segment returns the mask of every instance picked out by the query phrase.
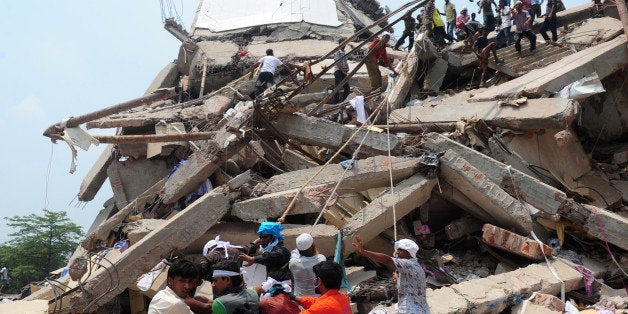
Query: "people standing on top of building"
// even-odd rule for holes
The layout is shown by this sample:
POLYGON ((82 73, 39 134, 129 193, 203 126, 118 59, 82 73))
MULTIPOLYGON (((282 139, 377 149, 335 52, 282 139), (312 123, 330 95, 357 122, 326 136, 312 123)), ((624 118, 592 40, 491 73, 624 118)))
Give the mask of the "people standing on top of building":
POLYGON ((448 34, 445 30, 445 25, 441 17, 441 13, 439 12, 437 8, 433 8, 432 19, 431 23, 428 27, 432 27, 432 32, 433 40, 440 48, 444 47, 445 43, 445 38, 448 42, 447 44, 455 43, 455 39, 448 34))
POLYGON ((551 41, 555 43, 558 39, 557 32, 557 18, 556 14, 562 2, 561 0, 548 0, 546 7, 545 19, 542 24, 539 31, 543 38, 547 41, 551 40, 547 34, 548 29, 552 35, 551 41))
MULTIPOLYGON (((334 75, 335 82, 335 86, 337 86, 346 78, 349 71, 349 67, 348 60, 345 53, 345 45, 342 45, 339 50, 334 53, 335 68, 334 75)), ((350 88, 348 79, 343 86, 343 92, 341 97, 338 91, 334 96, 334 103, 339 103, 343 101, 347 98, 350 93, 350 88)), ((337 41, 340 45, 346 40, 342 38, 337 41)))
POLYGON ((197 288, 197 281, 200 275, 197 267, 191 262, 183 259, 179 259, 174 261, 168 270, 167 277, 167 286, 155 294, 150 303, 148 310, 148 314, 193 314, 189 306, 185 304, 185 299, 189 294, 191 290, 197 288))
POLYGON ((259 314, 296 314, 302 311, 301 310, 297 302, 292 299, 290 293, 292 293, 291 283, 290 280, 282 281, 278 281, 272 278, 268 278, 262 285, 262 289, 266 293, 260 297, 259 308, 259 314))
POLYGON ((301 314, 348 314, 352 313, 349 298, 344 294, 339 291, 343 276, 342 267, 338 264, 332 261, 323 261, 313 266, 313 271, 315 275, 316 293, 321 294, 320 297, 299 296, 294 299, 305 309, 301 314))
POLYGON ((530 0, 530 3, 533 11, 536 17, 541 17, 542 15, 542 4, 543 4, 545 0, 530 0))
POLYGON ((472 34, 470 34, 466 24, 470 19, 470 15, 468 14, 468 10, 466 6, 463 6, 460 12, 460 13, 456 19, 456 36, 458 40, 462 40, 470 36, 472 34))
POLYGON ((284 237, 282 233, 283 225, 273 222, 262 222, 257 232, 258 238, 252 244, 248 250, 248 254, 240 253, 240 258, 244 261, 243 266, 249 266, 256 263, 267 266, 267 277, 271 277, 280 281, 289 280, 291 277, 288 265, 290 258, 290 252, 283 244, 284 237))
POLYGON ((315 277, 312 267, 318 263, 326 260, 325 256, 319 254, 316 248, 313 237, 307 233, 302 233, 296 239, 296 248, 291 252, 291 256, 289 264, 289 268, 292 274, 294 282, 294 294, 298 296, 315 296, 315 277))
POLYGON ((449 1, 451 0, 445 0, 444 11, 446 13, 442 14, 446 17, 446 31, 449 36, 452 37, 454 36, 454 31, 456 27, 456 18, 457 16, 455 6, 454 4, 449 1))
POLYGON ((398 273, 397 288, 398 286, 398 300, 397 313, 404 314, 429 314, 430 310, 426 298, 426 280, 425 273, 423 269, 416 258, 416 254, 419 249, 418 245, 413 241, 408 239, 402 239, 395 242, 395 252, 397 257, 392 257, 383 253, 371 251, 364 249, 361 238, 357 236, 353 245, 358 253, 367 257, 376 262, 386 266, 389 269, 398 273))
POLYGON ((478 60, 478 64, 482 71, 479 87, 485 87, 485 76, 488 69, 488 65, 491 52, 492 52, 496 64, 504 62, 502 60, 498 59, 497 55, 496 42, 489 42, 487 37, 490 32, 487 28, 483 28, 474 36, 474 40, 473 49, 476 56, 478 60))
POLYGON ((523 4, 521 0, 519 0, 515 3, 512 15, 513 21, 516 27, 514 38, 515 42, 515 48, 520 58, 522 57, 521 38, 526 37, 530 42, 530 52, 534 51, 536 48, 536 38, 535 34, 531 30, 531 26, 532 20, 530 14, 527 10, 523 9, 523 4))
POLYGON ((256 97, 264 92, 270 86, 274 85, 274 78, 277 71, 284 67, 295 69, 299 69, 300 67, 296 65, 289 63, 284 63, 280 60, 274 56, 274 53, 272 49, 266 49, 266 55, 258 60, 253 66, 250 73, 249 78, 250 80, 252 78, 255 71, 261 66, 260 72, 257 79, 255 87, 255 91, 254 96, 256 97))
POLYGON ((493 7, 493 5, 496 9, 497 5, 493 0, 480 0, 478 14, 482 13, 483 15, 484 27, 488 29, 489 31, 493 31, 495 28, 496 23, 495 22, 495 17, 493 11, 494 11, 493 7))
POLYGON ((512 14, 510 6, 506 2, 506 0, 499 0, 499 4, 498 8, 501 19, 501 25, 498 33, 496 36, 495 40, 498 49, 505 46, 510 46, 512 43, 512 38, 511 31, 512 21, 511 16, 512 14), (503 44, 503 40, 505 40, 505 45, 503 44))
POLYGON ((392 60, 388 56, 386 52, 386 46, 390 39, 390 34, 386 33, 381 36, 381 38, 377 37, 370 43, 368 47, 370 55, 366 57, 365 64, 370 81, 371 88, 371 92, 376 90, 382 87, 381 70, 380 72, 378 61, 381 60, 395 75, 397 74, 392 65, 392 60))
POLYGON ((256 291, 252 289, 246 289, 239 265, 235 260, 226 259, 218 262, 213 265, 212 280, 212 287, 214 299, 212 306, 212 310, 213 314, 250 314, 259 313, 258 302, 259 304, 259 297, 256 291))
POLYGON ((407 11, 404 15, 403 22, 404 20, 404 30, 401 37, 397 41, 394 46, 394 50, 399 50, 399 47, 405 43, 405 40, 407 37, 409 42, 408 47, 408 52, 412 49, 414 42, 414 37, 416 28, 416 24, 415 20, 412 16, 412 11, 407 11))

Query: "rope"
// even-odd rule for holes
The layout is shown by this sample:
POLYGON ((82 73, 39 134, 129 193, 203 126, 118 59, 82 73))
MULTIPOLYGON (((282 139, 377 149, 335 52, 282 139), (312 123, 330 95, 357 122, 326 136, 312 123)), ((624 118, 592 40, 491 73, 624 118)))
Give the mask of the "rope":
MULTIPOLYGON (((366 124, 362 124, 350 137, 343 146, 339 148, 333 156, 329 158, 327 162, 323 165, 320 168, 314 175, 309 178, 307 182, 303 184, 299 190, 295 194, 295 195, 282 215, 277 221, 280 224, 284 222, 285 218, 292 209, 297 199, 299 194, 325 169, 352 141, 359 132, 361 130, 365 127, 366 124)), ((367 120, 371 120, 375 114, 379 111, 384 103, 383 100, 374 111, 368 118, 367 120)))
POLYGON ((599 229, 603 237, 604 242, 607 250, 612 260, 621 272, 626 278, 628 278, 628 274, 626 274, 626 273, 617 261, 614 256, 614 255, 611 250, 607 240, 607 237, 600 219, 598 210, 596 207, 595 211, 595 215, 598 226, 599 229))
MULTIPOLYGON (((312 224, 311 232, 313 232, 314 226, 317 225, 324 212, 327 210, 329 203, 344 178, 345 174, 349 171, 351 167, 346 167, 344 172, 341 174, 340 178, 332 191, 327 199, 323 208, 317 217, 313 225, 312 224)), ((356 149, 352 155, 352 160, 355 160, 356 157, 371 130, 368 129, 359 145, 356 149)), ((378 116, 381 111, 381 104, 376 111, 378 116)), ((371 116, 372 116, 376 113, 374 112, 371 116)), ((374 120, 377 120, 377 115, 376 117, 374 120)))
MULTIPOLYGON (((386 104, 387 104, 387 108, 386 123, 387 141, 388 157, 390 161, 391 159, 390 134, 390 123, 389 119, 390 115, 390 102, 387 97, 386 104)), ((392 202, 393 216, 393 225, 394 241, 397 242, 397 227, 396 206, 396 202, 394 201, 392 202)), ((391 198, 395 197, 394 196, 394 190, 392 168, 392 164, 388 168, 389 168, 390 192, 391 198)), ((387 90, 392 90, 392 86, 394 83, 394 76, 393 78, 394 73, 391 73, 391 76, 389 77, 387 90)))

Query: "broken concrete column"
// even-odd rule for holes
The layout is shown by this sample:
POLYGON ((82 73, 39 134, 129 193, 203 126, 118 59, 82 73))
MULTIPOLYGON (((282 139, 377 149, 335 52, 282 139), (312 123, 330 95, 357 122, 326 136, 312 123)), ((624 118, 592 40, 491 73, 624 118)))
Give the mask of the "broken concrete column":
POLYGON ((420 121, 424 124, 456 122, 462 120, 470 121, 481 119, 489 125, 516 130, 562 129, 577 117, 578 105, 576 101, 562 98, 543 98, 539 99, 528 99, 526 103, 518 107, 512 106, 500 106, 497 101, 479 102, 470 103, 465 101, 445 100, 436 104, 428 102, 400 109, 394 111, 390 118, 393 123, 404 123, 420 121))
MULTIPOLYGON (((330 164, 309 184, 312 186, 324 184, 334 184, 342 178, 342 183, 339 188, 346 193, 357 191, 362 191, 369 188, 385 186, 390 184, 389 173, 389 167, 392 172, 393 181, 397 182, 410 176, 415 173, 419 166, 419 161, 415 158, 393 157, 389 158, 385 156, 377 156, 364 159, 356 160, 354 167, 345 173, 345 169, 341 166, 337 164, 330 164)), ((319 171, 321 166, 312 168, 294 171, 273 176, 266 182, 255 187, 256 193, 261 194, 273 193, 290 190, 303 185, 315 174, 319 171)))
POLYGON ((541 261, 546 257, 543 256, 551 256, 553 250, 548 246, 542 243, 542 248, 538 242, 526 237, 514 233, 504 229, 486 223, 482 228, 483 232, 482 241, 489 245, 532 260, 541 261))
POLYGON ((107 145, 99 157, 84 178, 82 182, 77 196, 79 201, 87 202, 92 200, 100 189, 107 178, 107 170, 113 159, 112 156, 115 146, 113 145, 107 145))
POLYGON ((137 243, 148 234, 154 230, 160 229, 166 222, 166 220, 160 219, 141 219, 141 220, 129 223, 123 227, 123 232, 127 233, 127 238, 132 246, 137 243))
MULTIPOLYGON (((437 133, 430 133, 424 137, 424 145, 430 150, 437 152, 448 150, 455 151, 471 163, 493 182, 505 188, 509 186, 510 195, 515 195, 514 187, 519 198, 537 208, 549 214, 558 214, 573 222, 583 225, 596 226, 596 211, 598 217, 603 218, 605 231, 610 242, 624 249, 628 249, 628 237, 624 231, 628 225, 628 219, 616 214, 596 207, 584 206, 567 197, 565 193, 525 174, 515 169, 510 169, 511 175, 505 171, 506 165, 476 151, 453 141, 437 133)), ((598 228, 588 228, 587 233, 603 241, 604 238, 598 228)))
POLYGON ((411 177, 401 182, 394 187, 394 194, 386 193, 373 200, 370 204, 363 208, 348 221, 343 228, 343 239, 345 254, 353 252, 354 248, 351 244, 355 237, 359 235, 365 243, 368 242, 387 229, 397 223, 392 217, 395 216, 397 221, 424 203, 429 199, 432 190, 436 183, 436 179, 428 179, 422 174, 416 174, 411 177), (393 213, 393 207, 394 205, 395 213, 393 213))
POLYGON ((207 145, 198 150, 188 157, 187 161, 183 163, 170 175, 165 184, 165 189, 163 199, 163 204, 171 204, 195 189, 219 168, 223 155, 219 145, 213 141, 209 141, 207 145))
POLYGON ((387 92, 387 100, 391 109, 396 109, 401 107, 404 105, 406 97, 410 88, 414 82, 418 67, 419 61, 418 57, 421 46, 417 45, 418 42, 425 43, 427 35, 424 32, 418 35, 414 48, 410 50, 406 58, 401 61, 401 65, 397 67, 399 75, 395 80, 395 82, 391 90, 387 92))
MULTIPOLYGON (((357 129, 353 128, 320 118, 313 117, 309 117, 299 114, 292 114, 288 115, 282 114, 273 125, 288 137, 299 141, 304 144, 326 147, 326 148, 337 149, 343 146, 357 129)), ((364 129, 359 131, 359 133, 346 148, 346 152, 353 153, 363 140, 364 136, 366 136, 358 155, 362 157, 378 155, 383 155, 388 153, 388 135, 385 133, 378 133, 364 129)), ((390 148, 394 154, 401 149, 402 143, 397 136, 390 136, 390 148)))
MULTIPOLYGON (((468 281, 435 290, 427 289, 427 300, 432 313, 500 313, 510 306, 530 296, 531 292, 541 292, 546 294, 555 295, 560 293, 561 287, 560 281, 553 276, 546 263, 534 264, 506 273, 468 281)), ((566 292, 578 289, 584 286, 581 273, 574 269, 570 263, 559 258, 551 263, 564 283, 566 292)))
POLYGON ((449 63, 445 60, 441 58, 433 60, 424 80, 424 90, 432 92, 439 92, 442 85, 448 68, 449 63))
POLYGON ((522 206, 518 200, 512 197, 489 179, 469 162, 453 151, 449 150, 441 158, 441 173, 446 180, 452 185, 457 187, 460 191, 486 211, 503 226, 510 228, 515 228, 519 233, 528 234, 532 229, 532 221, 528 210, 522 206))
MULTIPOLYGON (((251 221, 258 222, 270 218, 280 217, 296 195, 299 189, 295 189, 262 195, 261 197, 253 198, 239 202, 233 204, 231 214, 245 221, 251 221)), ((301 193, 299 193, 290 213, 290 215, 320 212, 331 193, 333 185, 329 184, 306 187, 301 193)), ((334 203, 333 199, 330 204, 334 203)))
POLYGON ((437 193, 446 200, 457 206, 461 208, 480 220, 484 222, 494 223, 498 222, 491 215, 480 206, 475 203, 470 199, 463 193, 452 185, 445 181, 441 181, 439 185, 439 189, 435 190, 436 194, 437 193))
POLYGON ((149 270, 171 251, 177 249, 182 249, 201 236, 225 215, 229 208, 228 187, 221 186, 202 196, 165 223, 162 228, 153 231, 127 250, 116 259, 111 261, 113 265, 99 268, 88 277, 83 283, 82 288, 71 295, 71 305, 74 310, 81 312, 90 312, 108 302, 134 282, 140 275, 149 270), (112 267, 116 269, 117 278, 112 278, 110 268, 112 267))
POLYGON ((533 300, 525 300, 521 303, 513 306, 511 313, 514 314, 536 313, 539 314, 560 314, 564 313, 565 303, 563 302, 557 296, 541 293, 536 293, 532 299, 533 300))

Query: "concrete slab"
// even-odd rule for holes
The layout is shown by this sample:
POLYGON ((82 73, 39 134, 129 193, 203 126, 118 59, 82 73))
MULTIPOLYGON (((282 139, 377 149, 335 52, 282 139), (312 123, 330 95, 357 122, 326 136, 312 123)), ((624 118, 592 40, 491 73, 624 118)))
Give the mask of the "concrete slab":
POLYGON ((161 70, 153 80, 143 95, 148 95, 161 88, 166 88, 176 86, 175 82, 177 81, 179 75, 177 65, 175 62, 170 62, 161 70))
POLYGON ((410 107, 394 110, 390 118, 391 123, 404 123, 420 121, 424 123, 437 123, 456 122, 462 119, 469 121, 482 119, 491 126, 498 126, 504 128, 520 130, 531 130, 551 128, 556 129, 561 129, 570 124, 576 117, 578 107, 576 102, 572 100, 559 98, 543 98, 541 99, 529 99, 525 104, 518 107, 512 106, 501 106, 498 101, 477 102, 471 103, 464 101, 458 102, 454 99, 445 99, 441 102, 422 102, 410 107))
POLYGON ((616 37, 623 33, 623 26, 620 20, 610 17, 602 17, 600 18, 590 19, 583 21, 583 25, 578 26, 571 32, 565 35, 561 41, 561 43, 580 45, 593 45, 599 42, 604 42, 616 37))
POLYGON ((442 85, 449 65, 448 62, 441 58, 436 58, 431 64, 424 81, 424 90, 433 92, 439 92, 442 85))
POLYGON ((364 242, 368 242, 379 234, 395 224, 396 222, 393 217, 399 220, 412 211, 424 203, 429 199, 432 190, 436 183, 436 179, 428 179, 421 174, 416 174, 400 183, 394 187, 394 196, 387 192, 377 198, 350 218, 343 228, 343 246, 345 254, 353 252, 354 248, 351 243, 358 234, 364 242), (395 212, 393 214, 393 205, 395 212))
POLYGON ((20 300, 7 303, 0 303, 0 313, 25 314, 45 314, 49 313, 48 301, 44 300, 39 300, 25 301, 20 300))
MULTIPOLYGON (((384 155, 388 153, 388 135, 385 133, 379 133, 363 129, 359 131, 355 128, 333 122, 322 118, 310 117, 300 114, 291 114, 287 115, 280 115, 274 124, 276 128, 289 138, 294 139, 304 144, 324 147, 334 149, 338 149, 347 142, 356 131, 360 133, 353 138, 345 151, 352 154, 362 142, 363 143, 358 153, 359 158, 377 155, 384 155)), ((402 143, 400 139, 396 136, 392 135, 390 138, 390 147, 393 155, 401 149, 402 143)))
POLYGON ((454 186, 498 221, 500 226, 507 228, 514 228, 519 234, 528 234, 532 229, 532 221, 529 213, 527 209, 523 207, 519 201, 511 196, 494 183, 483 173, 471 163, 463 158, 452 150, 447 150, 445 154, 440 158, 441 165, 440 169, 442 175, 448 183, 454 186))
POLYGON ((606 77, 622 68, 628 58, 627 39, 621 36, 612 40, 586 49, 574 54, 568 56, 559 61, 540 69, 535 69, 520 77, 486 90, 475 95, 470 101, 483 101, 513 97, 517 92, 524 91, 531 93, 543 94, 547 93, 552 94, 557 92, 567 85, 596 71, 600 78, 606 77))
MULTIPOLYGON (((352 169, 346 172, 345 177, 341 177, 345 171, 339 164, 330 164, 309 184, 312 186, 324 184, 334 184, 342 178, 342 183, 339 188, 346 193, 365 190, 369 188, 378 187, 389 185, 389 168, 392 168, 393 182, 398 182, 414 174, 418 168, 419 164, 416 158, 393 157, 390 159, 385 156, 377 156, 368 158, 356 160, 356 163, 352 169)), ((255 192, 259 195, 289 190, 303 185, 315 174, 319 171, 321 166, 312 168, 294 171, 274 176, 264 183, 259 184, 255 188, 255 192)))

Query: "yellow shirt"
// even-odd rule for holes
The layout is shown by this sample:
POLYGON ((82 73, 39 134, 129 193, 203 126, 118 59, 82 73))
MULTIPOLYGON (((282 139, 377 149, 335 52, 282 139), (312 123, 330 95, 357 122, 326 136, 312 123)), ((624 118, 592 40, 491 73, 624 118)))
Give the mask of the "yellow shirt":
POLYGON ((444 27, 445 24, 444 23, 437 9, 435 8, 433 12, 433 19, 434 27, 444 27))
POLYGON ((456 17, 454 11, 455 13, 455 6, 454 4, 450 2, 449 4, 445 4, 444 11, 445 9, 446 18, 447 22, 449 22, 454 21, 456 17))

